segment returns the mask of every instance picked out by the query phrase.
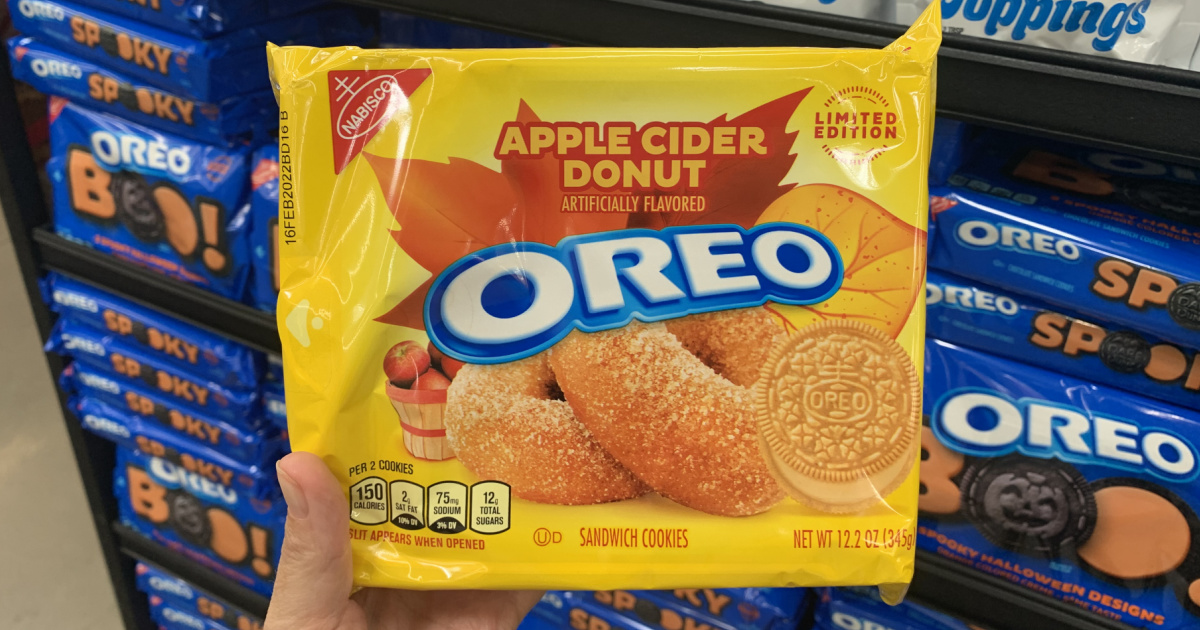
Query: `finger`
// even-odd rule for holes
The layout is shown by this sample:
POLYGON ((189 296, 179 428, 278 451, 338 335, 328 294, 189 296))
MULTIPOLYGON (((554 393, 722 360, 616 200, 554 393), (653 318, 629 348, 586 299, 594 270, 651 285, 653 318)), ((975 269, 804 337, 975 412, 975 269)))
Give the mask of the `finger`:
POLYGON ((319 457, 296 451, 278 462, 277 469, 281 488, 288 506, 285 534, 274 592, 266 621, 266 630, 334 630, 339 628, 347 611, 352 585, 352 574, 347 501, 338 482, 319 457))

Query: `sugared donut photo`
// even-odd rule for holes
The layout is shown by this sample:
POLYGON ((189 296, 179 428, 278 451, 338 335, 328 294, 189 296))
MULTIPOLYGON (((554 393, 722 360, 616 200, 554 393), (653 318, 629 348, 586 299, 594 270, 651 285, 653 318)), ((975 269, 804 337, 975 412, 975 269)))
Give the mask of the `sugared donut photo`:
POLYGON ((764 512, 784 498, 760 453, 750 388, 772 342, 785 331, 764 308, 752 308, 688 317, 664 323, 647 324, 635 321, 624 328, 596 333, 573 332, 550 350, 550 363, 567 402, 581 422, 609 453, 658 493, 681 504, 713 515, 746 516, 764 512))

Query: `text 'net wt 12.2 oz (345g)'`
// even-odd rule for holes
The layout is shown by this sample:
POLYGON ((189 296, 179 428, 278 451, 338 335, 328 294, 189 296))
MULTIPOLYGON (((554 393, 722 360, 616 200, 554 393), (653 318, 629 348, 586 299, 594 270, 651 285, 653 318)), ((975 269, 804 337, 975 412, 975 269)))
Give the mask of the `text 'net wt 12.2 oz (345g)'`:
POLYGON ((941 34, 935 6, 900 40, 882 50, 690 49, 387 50, 272 48, 270 55, 281 102, 280 320, 292 446, 322 455, 349 495, 356 584, 409 588, 643 588, 907 583, 912 577, 917 499, 928 161, 932 134, 935 57, 941 34))

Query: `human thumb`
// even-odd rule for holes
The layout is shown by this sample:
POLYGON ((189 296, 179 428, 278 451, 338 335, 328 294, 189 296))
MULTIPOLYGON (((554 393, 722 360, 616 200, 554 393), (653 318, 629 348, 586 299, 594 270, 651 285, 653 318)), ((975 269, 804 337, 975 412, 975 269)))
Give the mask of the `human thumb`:
POLYGON ((321 459, 309 453, 295 452, 280 460, 277 466, 278 479, 289 510, 275 587, 265 624, 266 630, 335 630, 355 626, 360 613, 349 601, 352 587, 352 572, 349 530, 348 503, 340 485, 321 459))

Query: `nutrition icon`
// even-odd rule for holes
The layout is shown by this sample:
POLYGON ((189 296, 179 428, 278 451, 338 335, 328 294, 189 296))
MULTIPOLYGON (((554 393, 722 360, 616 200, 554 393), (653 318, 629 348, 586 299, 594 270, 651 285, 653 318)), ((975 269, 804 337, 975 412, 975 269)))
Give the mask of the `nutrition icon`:
POLYGON ((468 487, 460 482, 447 481, 432 485, 429 489, 430 517, 429 529, 435 533, 448 534, 455 534, 467 530, 468 487))
POLYGON ((393 481, 390 486, 391 523, 404 530, 419 530, 425 528, 425 509, 426 503, 425 488, 418 484, 407 481, 393 481))

